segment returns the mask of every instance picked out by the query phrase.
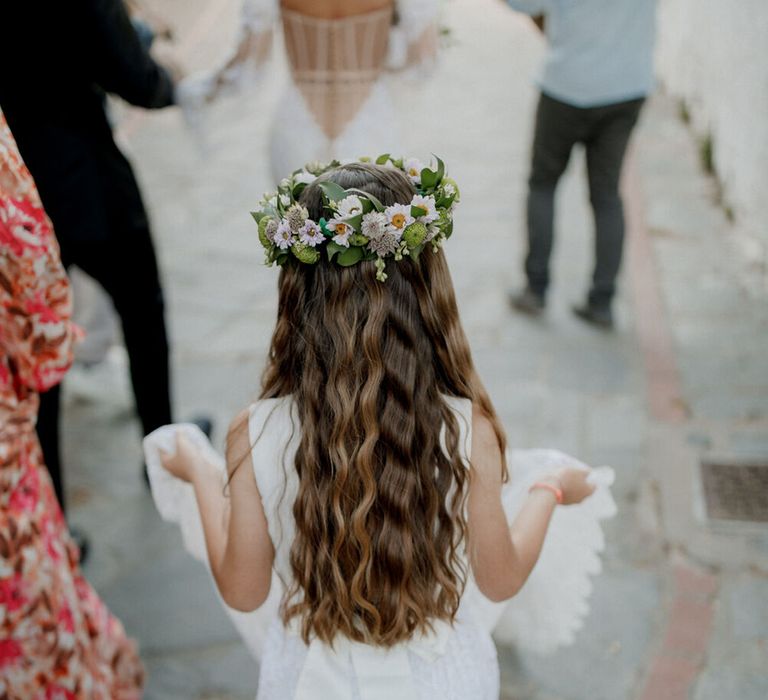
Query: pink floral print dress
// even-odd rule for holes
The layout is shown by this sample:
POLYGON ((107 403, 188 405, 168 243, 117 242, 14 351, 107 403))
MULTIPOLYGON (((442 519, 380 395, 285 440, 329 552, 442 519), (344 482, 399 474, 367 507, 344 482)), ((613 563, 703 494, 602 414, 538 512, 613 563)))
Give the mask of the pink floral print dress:
POLYGON ((67 278, 59 260, 58 245, 30 175, 22 162, 3 116, 0 111, 0 700, 133 700, 142 697, 143 671, 135 646, 83 576, 79 568, 77 549, 72 542, 41 455, 35 429, 39 393, 60 382, 72 361, 72 344, 80 332, 70 321, 71 301, 67 278))

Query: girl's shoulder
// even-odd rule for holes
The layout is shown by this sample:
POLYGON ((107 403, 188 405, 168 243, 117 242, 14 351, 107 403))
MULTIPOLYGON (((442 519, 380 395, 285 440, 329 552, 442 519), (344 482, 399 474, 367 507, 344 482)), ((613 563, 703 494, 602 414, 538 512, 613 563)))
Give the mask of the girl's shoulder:
POLYGON ((276 398, 260 399, 252 403, 246 410, 248 421, 248 438, 250 446, 250 460, 269 520, 271 515, 270 505, 274 497, 284 492, 286 477, 293 474, 293 470, 287 468, 292 462, 300 440, 300 423, 290 396, 276 398))
POLYGON ((248 419, 248 429, 251 445, 255 449, 261 445, 264 448, 284 446, 299 429, 299 422, 294 403, 289 395, 284 397, 260 399, 252 403, 247 409, 248 419))
POLYGON ((290 395, 280 397, 257 399, 248 406, 249 419, 252 424, 254 420, 265 422, 272 420, 273 416, 276 420, 285 420, 286 417, 290 418, 293 405, 293 401, 290 395))

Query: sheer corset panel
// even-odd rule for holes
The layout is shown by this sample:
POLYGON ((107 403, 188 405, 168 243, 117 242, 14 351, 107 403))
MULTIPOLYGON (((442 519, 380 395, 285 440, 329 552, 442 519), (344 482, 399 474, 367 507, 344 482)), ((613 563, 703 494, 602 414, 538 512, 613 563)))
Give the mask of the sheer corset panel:
POLYGON ((314 118, 326 136, 332 140, 338 137, 360 109, 385 67, 389 34, 392 23, 394 7, 390 5, 380 9, 335 19, 313 17, 282 7, 282 14, 286 51, 293 79, 314 118))

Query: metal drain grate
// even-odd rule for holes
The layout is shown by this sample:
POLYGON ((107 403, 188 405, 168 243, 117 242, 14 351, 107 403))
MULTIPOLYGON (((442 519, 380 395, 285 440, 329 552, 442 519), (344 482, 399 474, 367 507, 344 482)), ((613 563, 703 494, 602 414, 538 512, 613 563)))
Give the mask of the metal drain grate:
POLYGON ((723 462, 701 462, 701 472, 707 512, 710 518, 743 521, 768 522, 768 462, 723 462))

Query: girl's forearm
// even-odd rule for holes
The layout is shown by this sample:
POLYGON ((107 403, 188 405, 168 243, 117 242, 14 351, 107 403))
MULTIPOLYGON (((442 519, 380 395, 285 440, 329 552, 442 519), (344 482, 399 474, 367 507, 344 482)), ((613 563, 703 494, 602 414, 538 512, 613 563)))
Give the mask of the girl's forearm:
POLYGON ((552 492, 542 489, 532 491, 510 528, 510 532, 517 558, 518 572, 521 578, 520 587, 524 584, 538 560, 557 501, 555 496, 552 492))
POLYGON ((228 523, 229 517, 229 501, 224 494, 224 487, 223 474, 209 463, 201 464, 192 481, 200 513, 211 570, 217 582, 227 544, 228 523))

